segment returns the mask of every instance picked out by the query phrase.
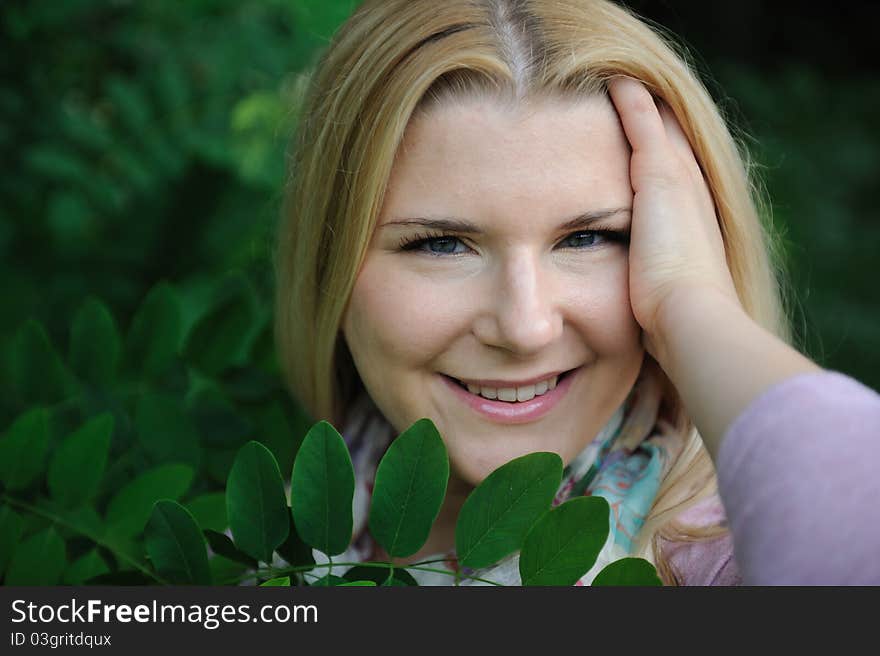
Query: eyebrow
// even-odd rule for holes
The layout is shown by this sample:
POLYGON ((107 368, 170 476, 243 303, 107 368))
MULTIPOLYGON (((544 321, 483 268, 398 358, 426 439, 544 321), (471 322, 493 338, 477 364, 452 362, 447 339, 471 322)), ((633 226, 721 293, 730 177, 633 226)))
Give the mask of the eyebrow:
MULTIPOLYGON (((388 226, 418 226, 436 230, 478 235, 483 234, 483 230, 472 222, 464 219, 452 217, 407 217, 386 222, 379 228, 384 228, 388 226)), ((583 229, 600 220, 623 214, 631 215, 631 208, 627 207, 597 210, 585 212, 566 220, 557 227, 558 231, 567 231, 583 229)))

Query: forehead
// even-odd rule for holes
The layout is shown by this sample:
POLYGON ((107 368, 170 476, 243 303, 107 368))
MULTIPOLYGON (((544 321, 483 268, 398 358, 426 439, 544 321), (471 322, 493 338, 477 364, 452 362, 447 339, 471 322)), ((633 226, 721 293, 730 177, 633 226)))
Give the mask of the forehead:
POLYGON ((438 211, 453 204, 468 212, 493 211, 501 206, 533 211, 540 207, 543 214, 558 205, 557 211, 583 211, 603 205, 625 203, 632 193, 629 181, 629 146, 615 110, 606 96, 594 96, 582 99, 546 99, 512 107, 491 99, 469 99, 435 107, 410 121, 395 161, 386 198, 386 207, 410 211, 439 203, 438 211))

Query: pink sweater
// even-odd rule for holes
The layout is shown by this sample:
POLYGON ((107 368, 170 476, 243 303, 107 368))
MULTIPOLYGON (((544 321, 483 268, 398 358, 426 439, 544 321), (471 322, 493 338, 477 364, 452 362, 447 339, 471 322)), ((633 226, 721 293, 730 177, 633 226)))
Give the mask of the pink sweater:
POLYGON ((686 585, 878 585, 880 579, 880 395, 851 378, 835 372, 827 371, 796 376, 777 384, 753 401, 726 431, 716 463, 722 507, 714 497, 684 513, 681 518, 697 524, 719 523, 726 513, 732 535, 705 542, 675 544, 669 548, 670 558, 686 585))

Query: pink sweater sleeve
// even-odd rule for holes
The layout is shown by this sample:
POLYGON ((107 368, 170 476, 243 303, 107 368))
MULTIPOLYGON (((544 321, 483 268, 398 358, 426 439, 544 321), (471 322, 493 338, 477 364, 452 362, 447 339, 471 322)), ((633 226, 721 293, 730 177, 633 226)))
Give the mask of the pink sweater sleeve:
POLYGON ((736 563, 745 585, 880 585, 880 394, 842 374, 826 371, 796 376, 776 384, 751 403, 726 431, 716 462, 720 494, 731 530, 736 563))
MULTIPOLYGON (((692 542, 662 540, 663 552, 675 571, 679 585, 688 586, 725 586, 742 584, 741 576, 733 556, 733 547, 729 532, 715 538, 692 542)), ((676 518, 682 523, 698 527, 725 526, 726 520, 722 504, 717 494, 703 500, 682 513, 676 518)))

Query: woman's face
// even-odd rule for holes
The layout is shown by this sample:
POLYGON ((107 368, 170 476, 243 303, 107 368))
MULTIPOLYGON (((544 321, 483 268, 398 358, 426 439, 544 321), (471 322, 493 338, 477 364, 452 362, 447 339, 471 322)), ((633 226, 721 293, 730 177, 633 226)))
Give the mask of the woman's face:
POLYGON ((589 443, 627 396, 639 372, 644 352, 629 300, 626 233, 629 229, 633 196, 629 175, 630 148, 611 102, 605 96, 577 101, 548 101, 512 110, 490 100, 465 101, 436 109, 411 121, 396 159, 380 218, 343 319, 343 332, 358 371, 372 399, 399 433, 423 416, 435 421, 449 452, 453 476, 472 486, 510 459, 536 451, 557 452, 567 464, 589 443))

